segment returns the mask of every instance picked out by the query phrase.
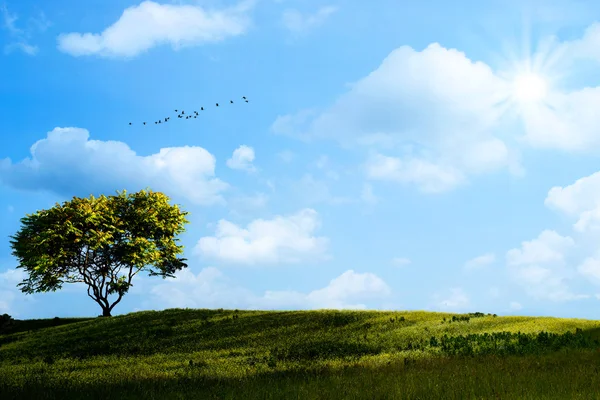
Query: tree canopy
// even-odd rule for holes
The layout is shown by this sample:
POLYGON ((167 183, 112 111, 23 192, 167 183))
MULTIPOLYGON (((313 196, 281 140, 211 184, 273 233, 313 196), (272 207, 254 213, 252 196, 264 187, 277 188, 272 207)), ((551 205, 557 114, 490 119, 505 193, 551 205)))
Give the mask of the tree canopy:
POLYGON ((25 294, 54 291, 62 288, 63 283, 84 283, 88 285, 87 295, 100 305, 104 316, 110 316, 112 311, 132 285, 131 280, 139 271, 148 271, 150 276, 174 277, 175 272, 187 267, 186 259, 176 257, 184 251, 175 236, 185 231, 184 226, 188 212, 181 211, 178 206, 169 204, 169 199, 164 193, 143 190, 136 193, 117 192, 116 196, 105 196, 73 199, 48 209, 29 214, 21 219, 21 229, 11 237, 12 253, 20 263, 16 268, 23 268, 30 276, 18 285, 25 294), (119 296, 111 305, 108 300, 108 296, 114 294, 119 296))

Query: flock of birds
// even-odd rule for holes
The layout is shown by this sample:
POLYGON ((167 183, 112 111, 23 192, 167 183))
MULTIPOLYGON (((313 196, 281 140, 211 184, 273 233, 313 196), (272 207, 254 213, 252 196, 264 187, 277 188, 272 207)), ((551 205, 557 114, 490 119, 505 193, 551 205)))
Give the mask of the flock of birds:
MULTIPOLYGON (((187 119, 196 118, 200 115, 198 111, 194 111, 190 114, 186 115, 184 110, 179 110, 175 109, 174 111, 177 113, 177 117, 183 119, 183 118, 187 119)), ((171 118, 172 117, 166 117, 163 119, 158 119, 160 120, 153 122, 156 124, 160 124, 168 122, 171 118)), ((248 103, 249 102, 246 96, 242 96, 242 100, 246 103, 248 103)), ((229 100, 230 104, 234 104, 234 100, 229 100)), ((204 111, 204 107, 200 107, 200 111, 204 111)), ((215 106, 219 108, 219 103, 216 103, 215 106)), ((143 125, 144 125, 148 124, 144 120, 143 125)), ((129 125, 132 125, 132 122, 129 122, 129 125)))

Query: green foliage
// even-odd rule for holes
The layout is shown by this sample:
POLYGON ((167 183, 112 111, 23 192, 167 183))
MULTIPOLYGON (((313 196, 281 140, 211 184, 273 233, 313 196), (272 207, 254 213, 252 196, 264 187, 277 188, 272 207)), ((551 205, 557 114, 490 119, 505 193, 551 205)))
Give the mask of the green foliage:
POLYGON ((13 325, 14 325, 14 321, 12 317, 8 314, 4 314, 0 315, 0 333, 1 333, 6 330, 13 325))
POLYGON ((460 316, 452 316, 452 318, 447 321, 446 321, 446 317, 443 318, 442 323, 444 323, 449 322, 447 323, 458 322, 470 322, 471 317, 472 318, 493 317, 497 317, 497 315, 495 314, 488 313, 487 315, 483 313, 479 312, 474 312, 476 313, 469 313, 466 315, 460 316))
POLYGON ((124 191, 116 195, 73 199, 46 210, 38 211, 21 219, 22 227, 11 239, 12 254, 19 260, 18 268, 23 268, 30 276, 17 286, 25 293, 56 291, 65 283, 83 282, 89 286, 87 294, 102 307, 104 316, 109 316, 112 309, 130 289, 132 277, 142 270, 148 270, 150 276, 173 277, 175 272, 187 266, 185 259, 176 257, 183 252, 183 246, 177 245, 176 235, 183 232, 187 213, 181 211, 177 205, 170 205, 168 197, 162 193, 144 190, 129 195, 124 191), (118 298, 111 306, 108 302, 107 296, 117 294, 118 298))
POLYGON ((463 335, 451 337, 445 334, 439 340, 435 337, 430 337, 430 347, 439 347, 444 353, 451 355, 464 355, 489 354, 501 356, 512 355, 537 354, 544 352, 556 351, 566 348, 574 349, 595 348, 600 348, 599 341, 584 334, 580 328, 576 328, 575 333, 567 332, 562 334, 550 333, 542 331, 534 334, 503 332, 463 335))

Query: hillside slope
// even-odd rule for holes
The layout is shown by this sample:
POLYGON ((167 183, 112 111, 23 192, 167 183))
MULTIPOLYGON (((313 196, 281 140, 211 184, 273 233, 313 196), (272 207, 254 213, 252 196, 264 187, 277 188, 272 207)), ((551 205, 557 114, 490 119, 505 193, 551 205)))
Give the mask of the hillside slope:
POLYGON ((527 362, 538 363, 531 355, 557 354, 573 348, 582 350, 580 363, 597 356, 600 321, 543 317, 499 317, 477 313, 460 315, 456 314, 414 311, 408 312, 350 311, 292 311, 288 312, 221 310, 169 309, 160 312, 147 311, 107 318, 58 319, 18 321, 0 336, 0 387, 31 388, 36 386, 64 388, 77 382, 78 387, 95 382, 105 390, 107 381, 114 385, 145 381, 236 379, 291 373, 391 365, 398 362, 407 364, 435 359, 444 361, 460 355, 530 355, 527 362))

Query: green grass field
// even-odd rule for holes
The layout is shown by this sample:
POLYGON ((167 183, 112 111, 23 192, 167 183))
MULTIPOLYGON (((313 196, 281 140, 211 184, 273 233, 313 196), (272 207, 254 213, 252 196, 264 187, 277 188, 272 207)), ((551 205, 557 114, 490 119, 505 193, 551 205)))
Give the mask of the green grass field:
POLYGON ((107 318, 52 319, 16 321, 0 334, 0 399, 385 399, 600 399, 600 321, 538 317, 497 317, 478 313, 469 315, 427 312, 322 311, 265 312, 260 311, 170 309, 160 312, 147 311, 107 318))

